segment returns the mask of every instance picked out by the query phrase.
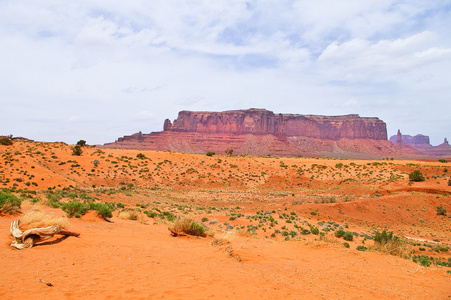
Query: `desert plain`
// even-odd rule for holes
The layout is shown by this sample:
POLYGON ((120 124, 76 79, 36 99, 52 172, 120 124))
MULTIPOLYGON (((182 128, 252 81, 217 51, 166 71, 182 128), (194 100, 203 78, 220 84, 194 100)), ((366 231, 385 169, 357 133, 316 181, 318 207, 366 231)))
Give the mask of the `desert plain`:
POLYGON ((451 161, 446 159, 412 160, 385 159, 373 160, 209 154, 190 154, 162 151, 111 149, 83 145, 81 155, 73 155, 73 145, 15 140, 13 145, 0 145, 0 186, 2 195, 13 195, 22 202, 19 209, 4 209, 0 217, 2 270, 0 274, 0 299, 124 299, 407 299, 447 299, 451 297, 451 185, 451 161), (11 247, 10 223, 35 211, 63 220, 68 229, 81 233, 79 237, 54 235, 51 239, 37 243, 30 249, 18 250, 11 247), (183 234, 173 237, 170 230, 179 219, 194 219, 204 230, 205 236, 183 234), (95 209, 69 216, 63 205, 71 202, 100 203, 111 211, 111 216, 100 215, 95 209), (397 243, 397 252, 377 247, 376 237, 384 231, 393 233, 397 243), (408 175, 417 170, 424 176, 424 181, 411 181, 408 175))

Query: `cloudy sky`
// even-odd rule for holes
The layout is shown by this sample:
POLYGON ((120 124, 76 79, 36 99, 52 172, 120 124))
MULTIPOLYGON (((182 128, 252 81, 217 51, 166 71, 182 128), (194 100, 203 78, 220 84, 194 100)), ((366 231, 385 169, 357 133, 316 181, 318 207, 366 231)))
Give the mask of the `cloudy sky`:
POLYGON ((444 136, 451 140, 451 0, 398 0, 318 0, 314 1, 262 0, 177 0, 79 0, 75 1, 45 0, 0 0, 0 98, 1 103, 0 134, 11 134, 41 141, 62 141, 73 144, 82 138, 92 145, 111 142, 121 136, 141 131, 145 133, 162 130, 164 119, 175 119, 180 110, 213 111, 253 108, 265 108, 274 112, 329 115, 358 114, 367 117, 379 117, 387 123, 389 136, 395 134, 399 127, 404 134, 428 134, 433 145, 442 144, 444 136))

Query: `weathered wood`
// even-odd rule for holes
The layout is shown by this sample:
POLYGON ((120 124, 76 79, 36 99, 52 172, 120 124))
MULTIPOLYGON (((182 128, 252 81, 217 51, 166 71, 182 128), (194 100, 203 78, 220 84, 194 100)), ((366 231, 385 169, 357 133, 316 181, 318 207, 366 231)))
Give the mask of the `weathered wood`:
POLYGON ((59 225, 50 226, 43 228, 34 228, 27 230, 23 233, 20 229, 20 220, 16 220, 11 223, 10 230, 11 235, 14 239, 11 246, 17 249, 21 250, 33 247, 34 243, 41 241, 46 240, 53 237, 55 234, 59 234, 69 236, 74 236, 79 237, 80 233, 75 232, 64 229, 59 225))

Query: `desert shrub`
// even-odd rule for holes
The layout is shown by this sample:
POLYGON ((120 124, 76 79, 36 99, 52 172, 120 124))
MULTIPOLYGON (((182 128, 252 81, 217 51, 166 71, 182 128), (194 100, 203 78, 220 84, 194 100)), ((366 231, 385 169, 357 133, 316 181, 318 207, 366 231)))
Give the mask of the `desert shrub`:
POLYGON ((21 203, 21 199, 12 194, 8 192, 4 193, 5 192, 0 192, 0 213, 6 213, 11 214, 15 213, 20 209, 21 203))
POLYGON ((346 240, 349 241, 353 241, 353 236, 354 236, 352 232, 348 231, 344 231, 343 229, 340 229, 336 231, 335 234, 336 237, 341 237, 346 240))
POLYGON ((382 233, 378 231, 375 235, 374 240, 377 243, 383 244, 388 242, 389 241, 396 240, 400 238, 396 236, 395 237, 393 232, 387 232, 385 229, 382 233))
POLYGON ((436 210, 437 215, 446 215, 447 212, 446 209, 445 210, 442 206, 438 206, 437 205, 436 210))
POLYGON ((419 170, 416 170, 414 171, 410 173, 409 172, 409 177, 410 181, 418 182, 423 181, 425 181, 425 179, 423 175, 419 170))
POLYGON ((163 219, 167 219, 168 221, 173 222, 177 219, 175 215, 170 212, 163 211, 165 212, 163 212, 158 216, 163 219))
POLYGON ((451 177, 448 182, 448 186, 451 186, 451 177))
POLYGON ((233 155, 233 151, 235 151, 231 148, 227 148, 226 150, 225 148, 225 154, 230 156, 233 155))
POLYGON ((122 219, 135 220, 139 221, 139 222, 143 223, 146 221, 145 218, 144 214, 132 209, 123 209, 118 213, 118 217, 122 219))
POLYGON ((117 203, 116 204, 117 208, 124 208, 125 206, 123 203, 119 202, 117 203))
POLYGON ((426 267, 430 267, 431 263, 432 263, 429 256, 425 255, 422 255, 418 256, 413 256, 412 259, 414 262, 419 263, 423 266, 426 267))
POLYGON ((155 218, 157 215, 157 213, 153 211, 147 211, 147 210, 142 212, 145 214, 150 218, 155 218))
POLYGON ((215 154, 215 152, 208 152, 207 151, 206 156, 214 156, 215 154))
POLYGON ((170 227, 171 231, 180 232, 187 233, 185 234, 196 236, 206 236, 206 229, 200 224, 196 222, 197 221, 192 218, 186 217, 185 218, 177 219, 173 225, 174 226, 170 227))
POLYGON ((364 246, 360 245, 355 248, 359 251, 367 251, 368 248, 364 246))
POLYGON ((83 203, 76 201, 70 201, 72 202, 63 203, 61 207, 64 212, 66 212, 69 217, 74 217, 78 218, 85 214, 89 207, 89 206, 83 203))
POLYGON ((397 256, 404 258, 410 258, 411 254, 411 248, 405 239, 395 235, 393 232, 388 232, 385 230, 382 232, 376 232, 374 239, 374 244, 370 248, 371 251, 397 256))
POLYGON ((4 138, 0 138, 0 145, 11 145, 13 144, 12 139, 11 139, 7 137, 2 137, 4 138))
POLYGON ((319 231, 318 227, 316 227, 312 226, 311 229, 311 233, 315 235, 319 235, 320 231, 319 231))
POLYGON ((112 206, 111 208, 108 204, 102 203, 90 203, 89 206, 89 210, 93 210, 97 211, 98 216, 102 217, 104 219, 111 218, 112 216, 112 206))
POLYGON ((350 244, 346 242, 344 242, 343 245, 345 248, 350 248, 350 244))
POLYGON ((200 220, 203 222, 207 222, 209 219, 206 217, 204 217, 200 220))
POLYGON ((86 145, 86 141, 84 140, 79 140, 76 145, 80 146, 81 147, 85 146, 86 145))
POLYGON ((146 156, 144 154, 140 153, 139 153, 135 156, 139 159, 146 159, 146 156))
POLYGON ((77 156, 81 156, 81 155, 83 152, 82 147, 79 145, 75 145, 77 146, 72 147, 72 155, 77 156))
POLYGON ((447 160, 443 159, 439 159, 439 162, 442 163, 447 163, 447 160))

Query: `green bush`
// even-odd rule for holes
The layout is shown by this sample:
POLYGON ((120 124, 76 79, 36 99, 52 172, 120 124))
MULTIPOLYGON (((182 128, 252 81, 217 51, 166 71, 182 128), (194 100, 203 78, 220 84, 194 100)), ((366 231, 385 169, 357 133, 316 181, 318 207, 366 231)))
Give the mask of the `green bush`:
POLYGON ((61 207, 64 212, 66 212, 69 217, 74 217, 78 218, 85 214, 89 207, 89 206, 80 202, 76 201, 70 201, 72 202, 63 203, 61 207))
POLYGON ((1 192, 0 195, 0 213, 7 213, 11 214, 16 212, 20 208, 21 204, 21 199, 10 193, 5 193, 1 192))
POLYGON ((448 182, 448 186, 451 186, 451 177, 448 182))
POLYGON ((11 139, 7 137, 2 137, 4 138, 0 138, 0 145, 11 145, 13 144, 12 139, 11 139))
POLYGON ((140 153, 139 153, 135 156, 139 159, 146 159, 146 156, 144 154, 140 153))
POLYGON ((430 267, 431 263, 430 257, 426 255, 422 255, 420 256, 415 256, 412 258, 414 262, 419 263, 423 266, 426 267, 430 267))
POLYGON ((86 141, 84 140, 79 140, 77 143, 77 145, 82 147, 86 145, 86 141))
POLYGON ((207 151, 206 156, 214 156, 215 154, 215 152, 208 152, 207 151))
POLYGON ((313 227, 312 225, 311 229, 311 233, 315 235, 319 235, 320 232, 318 228, 317 227, 313 227))
POLYGON ((150 218, 155 218, 157 215, 157 213, 152 211, 148 211, 146 210, 142 212, 145 214, 150 218))
POLYGON ((353 241, 353 236, 354 236, 352 232, 348 231, 344 231, 343 229, 340 229, 336 231, 335 234, 336 237, 341 237, 346 240, 349 241, 353 241))
POLYGON ((423 175, 419 170, 416 170, 412 172, 409 175, 410 182, 411 181, 417 182, 424 181, 425 181, 425 179, 423 175))
POLYGON ((385 229, 381 234, 378 230, 378 232, 376 232, 374 239, 375 242, 381 244, 385 244, 390 241, 399 239, 396 236, 395 237, 393 232, 387 232, 385 229))
POLYGON ((438 206, 437 205, 436 210, 437 215, 443 215, 445 216, 447 212, 446 209, 445 210, 442 206, 438 206))
POLYGON ((77 156, 81 156, 81 155, 83 152, 82 147, 79 145, 75 145, 77 146, 72 147, 72 155, 77 156))
POLYGON ((350 248, 350 244, 346 242, 344 242, 343 245, 345 248, 350 248))
POLYGON ((442 163, 447 163, 447 160, 443 159, 439 159, 439 162, 442 163))
POLYGON ((358 245, 356 249, 359 251, 367 251, 367 247, 360 245, 359 247, 358 245))
POLYGON ((97 214, 104 219, 111 218, 112 216, 112 207, 109 205, 105 203, 90 203, 89 206, 89 210, 93 210, 97 211, 97 214))

